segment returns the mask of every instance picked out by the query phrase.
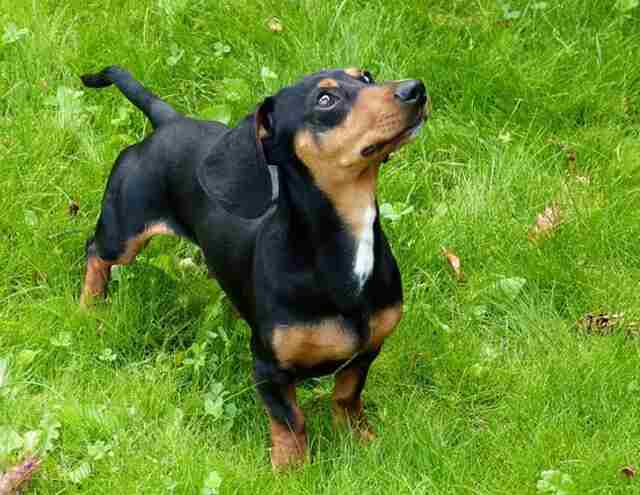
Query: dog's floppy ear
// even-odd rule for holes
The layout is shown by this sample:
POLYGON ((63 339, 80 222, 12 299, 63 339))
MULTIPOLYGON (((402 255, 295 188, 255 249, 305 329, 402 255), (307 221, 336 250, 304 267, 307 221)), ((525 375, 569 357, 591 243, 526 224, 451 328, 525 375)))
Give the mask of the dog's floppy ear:
POLYGON ((234 128, 228 130, 216 141, 207 157, 198 168, 197 173, 198 180, 208 196, 230 213, 248 219, 256 218, 264 214, 278 196, 278 179, 276 170, 271 170, 266 161, 261 141, 261 134, 266 137, 272 131, 271 110, 273 103, 269 98, 253 114, 249 115, 234 128))
POLYGON ((261 139, 272 137, 274 130, 273 114, 274 102, 272 97, 267 97, 260 106, 256 112, 256 124, 258 136, 261 139))

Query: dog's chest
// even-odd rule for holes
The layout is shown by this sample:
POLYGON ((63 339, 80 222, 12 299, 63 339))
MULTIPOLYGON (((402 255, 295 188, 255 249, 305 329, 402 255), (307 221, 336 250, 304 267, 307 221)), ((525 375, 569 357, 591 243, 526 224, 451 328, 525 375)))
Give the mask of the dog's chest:
POLYGON ((281 325, 274 329, 271 343, 274 354, 280 366, 285 369, 296 368, 311 368, 329 362, 338 362, 347 360, 359 353, 379 349, 384 341, 394 330, 402 315, 402 305, 398 304, 376 311, 368 321, 368 332, 366 339, 362 339, 355 330, 341 317, 327 319, 319 323, 311 324, 281 325))
POLYGON ((355 253, 353 265, 353 274, 359 290, 362 290, 366 282, 371 275, 374 265, 374 235, 373 228, 376 215, 376 211, 374 207, 370 206, 363 212, 362 226, 361 230, 355 237, 355 253))

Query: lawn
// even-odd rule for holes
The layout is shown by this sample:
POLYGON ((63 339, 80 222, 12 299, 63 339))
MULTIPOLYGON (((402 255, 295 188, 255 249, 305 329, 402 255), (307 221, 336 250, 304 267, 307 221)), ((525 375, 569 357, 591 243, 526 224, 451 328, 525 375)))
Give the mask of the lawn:
POLYGON ((496 1, 298 0, 0 0, 0 417, 0 472, 19 461, 31 449, 43 459, 27 493, 334 494, 640 494, 640 415, 640 57, 640 7, 637 0, 496 1), (416 142, 400 151, 383 169, 379 189, 386 231, 401 266, 406 300, 405 318, 374 365, 365 392, 366 406, 379 437, 368 447, 330 426, 330 378, 309 382, 299 389, 311 442, 312 462, 300 470, 274 477, 268 460, 268 424, 251 382, 247 326, 232 318, 218 287, 206 277, 194 246, 176 239, 155 239, 136 264, 117 270, 108 301, 87 312, 78 307, 85 241, 94 227, 106 178, 120 149, 144 136, 150 125, 116 90, 93 91, 82 87, 78 75, 116 62, 125 67, 184 113, 237 121, 265 96, 305 74, 324 67, 364 66, 379 79, 422 78, 433 99, 433 116, 416 142), (444 247, 459 256, 465 280, 458 281, 441 252, 444 247), (546 207, 548 215, 537 235, 529 229, 546 207), (591 325, 577 323, 591 312, 591 325))

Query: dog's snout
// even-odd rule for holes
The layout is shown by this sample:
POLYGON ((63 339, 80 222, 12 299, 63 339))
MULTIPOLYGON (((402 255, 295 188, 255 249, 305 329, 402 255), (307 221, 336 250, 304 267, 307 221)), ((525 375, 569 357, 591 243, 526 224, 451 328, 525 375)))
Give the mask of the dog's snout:
POLYGON ((424 84, 419 80, 408 80, 400 83, 396 88, 394 95, 397 99, 404 103, 416 103, 423 105, 427 100, 427 92, 424 84))

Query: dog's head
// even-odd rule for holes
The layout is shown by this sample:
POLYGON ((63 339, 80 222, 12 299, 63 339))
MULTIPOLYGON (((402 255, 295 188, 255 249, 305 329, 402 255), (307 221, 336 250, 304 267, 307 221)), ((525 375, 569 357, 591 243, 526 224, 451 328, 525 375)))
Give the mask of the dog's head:
POLYGON ((310 175, 315 185, 331 202, 342 221, 357 238, 373 216, 369 213, 375 208, 375 194, 379 166, 395 151, 416 136, 430 112, 430 101, 424 84, 418 80, 391 81, 378 84, 368 71, 352 69, 322 71, 307 77, 298 83, 285 88, 266 100, 257 113, 258 128, 271 161, 279 165, 292 161, 310 175))
POLYGON ((201 182, 209 194, 215 197, 229 210, 246 217, 260 216, 271 203, 275 194, 266 167, 255 167, 256 162, 267 162, 278 167, 294 166, 309 174, 315 184, 332 202, 342 217, 358 232, 362 209, 373 205, 378 167, 394 151, 415 137, 429 113, 430 104, 424 84, 417 80, 393 81, 377 84, 369 72, 357 69, 321 71, 283 89, 263 102, 256 111, 220 139, 199 173, 201 182))
POLYGON ((322 71, 307 77, 298 83, 282 90, 272 97, 267 99, 261 110, 265 117, 261 119, 262 134, 270 136, 277 143, 286 143, 294 154, 309 170, 317 182, 346 180, 359 175, 366 169, 387 159, 389 155, 416 135, 428 115, 429 99, 424 84, 418 80, 391 81, 377 84, 369 72, 352 68, 351 69, 322 71))

